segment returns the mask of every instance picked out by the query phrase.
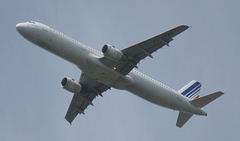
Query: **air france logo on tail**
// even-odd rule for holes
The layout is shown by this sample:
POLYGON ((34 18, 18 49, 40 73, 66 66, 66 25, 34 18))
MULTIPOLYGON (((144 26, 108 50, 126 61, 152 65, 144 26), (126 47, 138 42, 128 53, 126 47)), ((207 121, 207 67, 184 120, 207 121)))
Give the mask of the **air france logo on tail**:
POLYGON ((199 94, 201 89, 201 83, 195 80, 192 80, 191 82, 186 85, 178 91, 180 93, 184 96, 191 99, 195 99, 199 98, 199 94))

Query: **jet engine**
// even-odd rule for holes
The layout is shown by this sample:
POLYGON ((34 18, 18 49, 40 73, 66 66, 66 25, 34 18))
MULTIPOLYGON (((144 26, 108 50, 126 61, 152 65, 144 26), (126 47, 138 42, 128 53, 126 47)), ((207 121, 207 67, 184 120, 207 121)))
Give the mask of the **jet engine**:
POLYGON ((102 47, 102 52, 104 55, 105 56, 114 60, 121 60, 123 57, 123 53, 119 50, 117 49, 113 46, 106 44, 102 47))
POLYGON ((64 77, 61 82, 61 84, 62 88, 63 88, 69 91, 69 92, 76 93, 80 93, 80 92, 82 88, 82 86, 77 82, 70 78, 66 77, 64 77))

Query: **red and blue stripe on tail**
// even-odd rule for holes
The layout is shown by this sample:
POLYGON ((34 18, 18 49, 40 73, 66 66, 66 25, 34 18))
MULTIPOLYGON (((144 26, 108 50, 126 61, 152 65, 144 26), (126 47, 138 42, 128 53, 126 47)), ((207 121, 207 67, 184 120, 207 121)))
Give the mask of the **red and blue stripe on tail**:
POLYGON ((201 89, 201 85, 203 85, 199 82, 195 80, 192 80, 192 81, 179 90, 178 93, 182 94, 184 96, 192 100, 195 99, 199 98, 200 91, 201 89))

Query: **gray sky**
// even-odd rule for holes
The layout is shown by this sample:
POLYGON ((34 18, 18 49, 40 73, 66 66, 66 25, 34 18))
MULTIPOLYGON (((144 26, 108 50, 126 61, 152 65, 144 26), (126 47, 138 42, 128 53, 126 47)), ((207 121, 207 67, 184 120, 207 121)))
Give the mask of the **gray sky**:
POLYGON ((238 140, 240 136, 240 112, 239 108, 240 104, 239 82, 240 78, 240 54, 239 42, 240 36, 239 0, 204 0, 200 1, 180 0, 161 1, 157 0, 135 1, 118 1, 112 0, 92 1, 74 0, 53 2, 48 0, 35 1, 27 0, 15 1, 9 0, 1 3, 0 8, 1 29, 0 48, 0 88, 1 92, 0 103, 0 141, 27 140, 41 141, 56 140, 60 141, 67 140, 76 141, 74 140, 135 141, 178 140, 193 140, 197 141, 208 140, 238 140), (208 113, 208 117, 193 116, 181 130, 175 126, 178 112, 163 108, 152 104, 128 92, 113 89, 104 93, 104 97, 97 97, 94 101, 94 107, 90 107, 85 111, 86 115, 79 115, 70 126, 64 117, 73 95, 60 87, 60 82, 63 77, 68 76, 75 79, 79 78, 81 71, 70 63, 36 46, 22 38, 15 29, 15 25, 20 22, 30 21, 31 20, 42 22, 66 34, 75 39, 100 51, 103 45, 107 43, 122 49, 182 24, 193 26, 178 36, 170 43, 170 47, 166 47, 153 54, 154 59, 148 58, 142 61, 139 67, 139 71, 177 90, 195 78, 203 84, 201 94, 205 95, 220 90, 225 92, 226 94, 204 108, 208 113))

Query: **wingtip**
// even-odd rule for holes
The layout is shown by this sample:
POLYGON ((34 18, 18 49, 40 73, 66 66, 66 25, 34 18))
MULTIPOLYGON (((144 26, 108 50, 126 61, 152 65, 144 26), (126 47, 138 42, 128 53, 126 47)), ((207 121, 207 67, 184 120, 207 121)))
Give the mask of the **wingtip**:
POLYGON ((185 25, 181 25, 176 28, 183 30, 181 31, 183 31, 191 27, 192 26, 185 25))
POLYGON ((71 126, 72 124, 73 123, 67 120, 67 121, 71 126))
POLYGON ((182 126, 176 124, 176 125, 178 128, 182 128, 182 126))
POLYGON ((186 29, 191 28, 191 26, 185 25, 183 25, 186 29))
POLYGON ((72 125, 72 121, 67 119, 67 117, 65 117, 65 118, 70 125, 72 125))
POLYGON ((181 25, 178 27, 183 27, 188 28, 192 26, 185 25, 181 25))
POLYGON ((221 91, 218 92, 220 96, 224 95, 225 93, 221 91))
POLYGON ((218 92, 222 94, 222 95, 225 94, 224 92, 220 91, 218 92))

